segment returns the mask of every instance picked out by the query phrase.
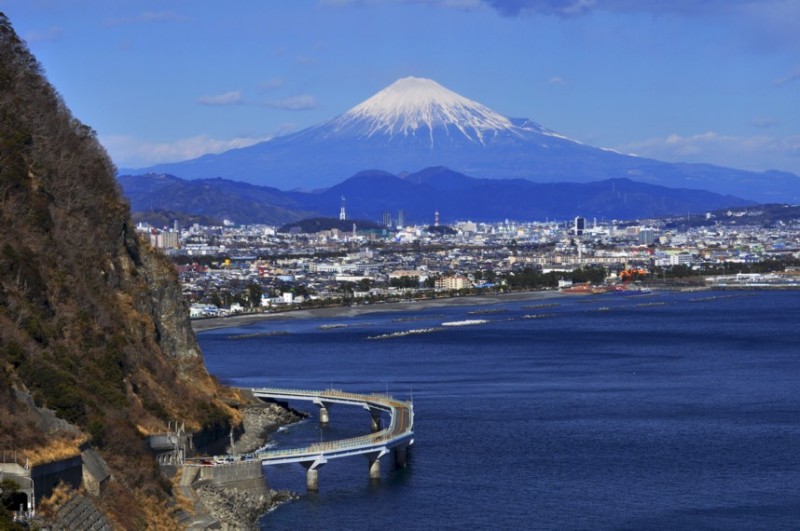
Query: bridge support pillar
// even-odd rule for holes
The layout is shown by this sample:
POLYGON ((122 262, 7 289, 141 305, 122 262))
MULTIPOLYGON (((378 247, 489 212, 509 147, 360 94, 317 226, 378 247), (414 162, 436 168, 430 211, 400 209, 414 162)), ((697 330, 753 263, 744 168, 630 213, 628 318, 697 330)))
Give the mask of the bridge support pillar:
POLYGON ((307 471, 307 491, 319 491, 319 468, 325 464, 327 460, 324 456, 320 456, 313 461, 301 462, 301 464, 307 471))
POLYGON ((380 414, 380 410, 370 410, 371 416, 371 432, 374 433, 380 431, 382 426, 382 422, 380 414))
POLYGON ((369 479, 381 479, 380 460, 378 455, 369 455, 369 479))
POLYGON ((381 479, 380 458, 388 453, 388 450, 384 447, 378 451, 373 453, 366 454, 369 461, 369 479, 381 479))
POLYGON ((399 446, 393 449, 395 465, 398 468, 406 468, 407 464, 407 446, 399 446))
POLYGON ((314 468, 309 468, 307 471, 307 491, 312 491, 316 492, 319 491, 319 473, 318 469, 314 468))
POLYGON ((329 425, 329 411, 330 403, 325 402, 319 399, 315 399, 314 402, 319 408, 319 417, 320 425, 325 426, 329 425))

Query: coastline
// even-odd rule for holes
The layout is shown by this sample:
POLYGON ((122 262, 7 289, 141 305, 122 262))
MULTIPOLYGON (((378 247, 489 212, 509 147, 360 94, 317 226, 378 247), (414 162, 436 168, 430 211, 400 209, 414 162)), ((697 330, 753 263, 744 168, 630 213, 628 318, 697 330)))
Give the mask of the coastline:
MULTIPOLYGON (((246 470, 232 481, 221 481, 197 479, 195 474, 189 473, 189 481, 179 480, 181 492, 184 498, 193 502, 193 509, 187 507, 192 515, 189 528, 203 528, 240 529, 256 529, 258 521, 262 516, 282 505, 298 498, 298 494, 290 491, 270 489, 267 475, 259 467, 259 475, 264 481, 258 481, 249 476, 246 470)), ((226 453, 236 453, 240 454, 252 452, 268 443, 271 435, 280 427, 298 422, 308 416, 301 412, 272 403, 255 403, 242 409, 244 431, 239 439, 226 449, 226 453)), ((186 476, 185 471, 180 470, 178 478, 186 476)))
POLYGON ((540 300, 567 296, 556 290, 542 290, 497 294, 458 296, 400 302, 384 303, 354 306, 338 306, 321 308, 290 310, 285 312, 248 314, 192 320, 192 328, 196 333, 211 330, 249 325, 258 322, 269 320, 284 320, 318 318, 340 318, 375 313, 424 310, 433 308, 446 307, 483 305, 514 301, 540 300))

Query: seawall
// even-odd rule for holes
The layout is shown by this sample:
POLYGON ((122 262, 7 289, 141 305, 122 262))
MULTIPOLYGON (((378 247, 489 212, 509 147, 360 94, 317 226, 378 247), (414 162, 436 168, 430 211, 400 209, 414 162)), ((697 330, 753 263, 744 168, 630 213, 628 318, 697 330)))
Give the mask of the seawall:
POLYGON ((223 465, 201 467, 198 480, 203 483, 219 487, 234 488, 265 494, 268 492, 268 486, 262 468, 261 462, 257 460, 251 461, 240 461, 223 465))

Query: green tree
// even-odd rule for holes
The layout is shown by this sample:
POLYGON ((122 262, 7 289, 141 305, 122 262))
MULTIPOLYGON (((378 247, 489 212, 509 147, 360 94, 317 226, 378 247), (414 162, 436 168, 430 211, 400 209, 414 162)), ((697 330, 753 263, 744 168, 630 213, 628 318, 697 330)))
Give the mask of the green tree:
POLYGON ((252 283, 247 286, 246 290, 247 294, 246 293, 247 299, 251 308, 255 308, 260 306, 263 293, 263 289, 261 285, 257 283, 252 283))
POLYGON ((475 276, 477 280, 482 280, 488 283, 494 283, 497 279, 497 275, 492 269, 486 270, 476 271, 475 276))
POLYGON ((308 287, 304 284, 298 283, 292 289, 293 294, 294 292, 295 297, 302 297, 307 298, 311 293, 308 287))
POLYGON ((678 264, 678 265, 674 265, 669 269, 667 270, 666 275, 667 277, 678 278, 683 278, 696 275, 695 274, 690 265, 678 264))
POLYGON ((210 303, 218 307, 224 307, 223 302, 218 292, 215 292, 210 295, 209 300, 210 303))
POLYGON ((593 265, 582 268, 578 268, 573 271, 570 276, 574 283, 580 283, 589 282, 593 284, 600 284, 604 282, 606 277, 606 272, 604 267, 597 265, 593 265))
POLYGON ((391 278, 389 284, 391 287, 402 288, 419 288, 419 282, 418 277, 412 276, 402 276, 400 277, 391 278))

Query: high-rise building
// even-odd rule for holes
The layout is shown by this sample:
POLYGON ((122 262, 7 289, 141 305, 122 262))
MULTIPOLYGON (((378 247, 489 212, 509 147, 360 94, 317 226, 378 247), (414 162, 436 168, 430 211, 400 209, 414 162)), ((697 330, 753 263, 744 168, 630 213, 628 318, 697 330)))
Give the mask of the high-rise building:
POLYGON ((345 200, 345 196, 341 196, 341 205, 340 209, 339 220, 343 220, 342 221, 346 220, 345 200))
POLYGON ((653 244, 656 240, 658 235, 655 229, 649 228, 644 228, 639 231, 638 238, 638 243, 642 245, 649 245, 653 244))
POLYGON ((179 234, 178 232, 170 231, 159 231, 154 229, 150 233, 150 242, 154 247, 162 249, 176 249, 180 247, 179 234))
POLYGON ((573 231, 574 235, 578 236, 582 235, 585 229, 586 222, 584 217, 576 216, 574 222, 573 231))
POLYGON ((392 225, 392 221, 391 212, 385 210, 382 214, 382 220, 383 226, 387 227, 391 227, 392 225))
POLYGON ((401 228, 405 226, 405 221, 404 210, 400 209, 398 212, 397 224, 398 228, 401 228))

